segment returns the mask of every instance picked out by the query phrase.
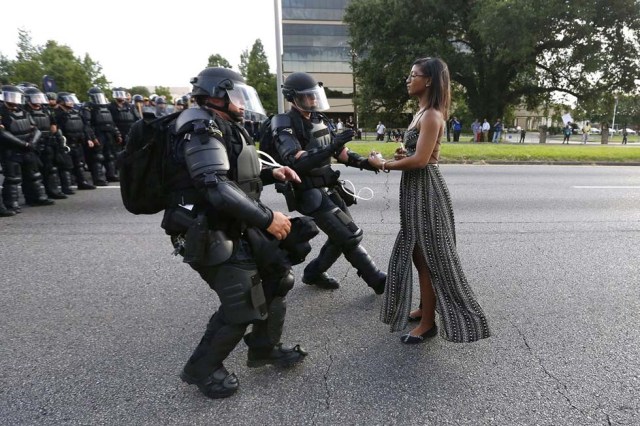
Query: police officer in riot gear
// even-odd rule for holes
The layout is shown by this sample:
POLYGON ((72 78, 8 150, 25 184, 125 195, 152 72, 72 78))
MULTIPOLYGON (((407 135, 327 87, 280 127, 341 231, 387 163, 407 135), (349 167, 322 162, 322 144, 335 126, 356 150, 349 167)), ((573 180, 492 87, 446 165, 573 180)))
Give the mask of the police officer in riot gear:
POLYGON ((348 150, 343 144, 353 139, 353 129, 336 134, 330 127, 328 119, 320 112, 327 110, 329 106, 322 84, 315 81, 309 74, 297 72, 288 76, 283 85, 283 95, 293 105, 288 113, 276 115, 271 119, 271 127, 278 163, 292 167, 299 175, 303 183, 296 184, 286 192, 289 208, 314 218, 318 226, 328 237, 317 258, 310 262, 304 270, 303 283, 333 290, 339 287, 339 283, 326 272, 342 253, 375 294, 383 294, 387 274, 378 269, 366 251, 360 244, 364 233, 354 222, 343 198, 339 193, 338 174, 331 167, 332 157, 348 166, 375 171, 366 158, 348 150))
POLYGON ((62 191, 58 165, 59 167, 64 150, 64 140, 58 131, 53 112, 48 107, 49 103, 47 97, 36 87, 28 87, 24 89, 26 101, 25 109, 31 116, 36 126, 42 134, 41 141, 38 145, 37 149, 42 165, 42 172, 45 189, 48 197, 54 199, 66 199, 67 197, 62 191))
POLYGON ((6 207, 16 212, 20 212, 18 187, 21 183, 26 203, 30 205, 50 205, 55 203, 47 197, 39 168, 39 160, 36 150, 41 141, 41 134, 29 114, 23 109, 24 101, 24 94, 20 88, 10 85, 3 85, 2 92, 4 101, 0 107, 1 124, 0 129, 0 153, 5 180, 2 192, 3 201, 6 207))
MULTIPOLYGON (((134 112, 134 107, 126 99, 127 93, 125 89, 121 88, 115 88, 112 92, 113 101, 108 106, 111 113, 113 120, 121 135, 126 138, 132 125, 137 119, 134 112)), ((123 144, 115 144, 114 147, 115 153, 114 155, 121 151, 123 144)), ((142 101, 142 97, 138 95, 140 99, 140 104, 142 101)))
MULTIPOLYGON (((0 217, 6 217, 15 216, 16 212, 11 209, 6 208, 3 201, 2 192, 3 187, 4 175, 2 172, 2 144, 0 141, 0 217)), ((3 102, 2 92, 0 90, 0 102, 3 102)))
MULTIPOLYGON (((139 94, 135 94, 132 98, 133 105, 132 112, 133 112, 135 121, 139 120, 143 118, 143 114, 144 100, 143 96, 139 94)), ((128 131, 127 133, 123 133, 125 136, 128 135, 128 131)))
POLYGON ((73 172, 79 190, 87 190, 96 189, 95 185, 90 184, 86 179, 84 173, 84 156, 85 146, 89 149, 93 148, 94 144, 93 140, 95 137, 92 131, 76 108, 79 102, 76 96, 67 92, 59 92, 57 95, 57 106, 55 110, 55 116, 57 124, 66 139, 66 144, 69 149, 68 156, 72 162, 64 164, 63 172, 60 174, 62 189, 68 194, 64 189, 70 189, 71 179, 71 172, 73 172))
POLYGON ((174 123, 175 136, 169 150, 171 159, 168 173, 172 193, 163 220, 163 228, 171 237, 177 252, 182 254, 185 262, 195 269, 220 298, 220 308, 210 319, 204 335, 182 371, 181 379, 190 384, 196 384, 202 393, 211 398, 225 398, 238 390, 238 378, 224 368, 223 362, 243 337, 249 348, 247 365, 252 368, 268 364, 285 367, 301 362, 307 353, 298 346, 285 347, 280 343, 286 310, 286 296, 294 282, 291 265, 301 262, 310 250, 308 240, 318 232, 312 222, 297 221, 267 207, 259 199, 263 184, 278 181, 299 181, 298 176, 288 167, 261 169, 254 143, 241 124, 246 109, 265 114, 256 93, 237 72, 223 68, 206 68, 190 81, 198 107, 183 110, 174 123), (297 235, 296 224, 308 234, 286 246, 297 235), (245 336, 245 330, 252 323, 252 331, 245 336))
POLYGON ((115 164, 116 149, 115 146, 123 143, 122 136, 115 123, 112 114, 108 107, 109 102, 99 87, 92 87, 88 92, 89 100, 83 109, 83 116, 85 120, 93 130, 96 138, 94 141, 95 146, 86 152, 86 159, 95 185, 102 186, 108 186, 107 181, 112 182, 118 182, 117 172, 115 164))

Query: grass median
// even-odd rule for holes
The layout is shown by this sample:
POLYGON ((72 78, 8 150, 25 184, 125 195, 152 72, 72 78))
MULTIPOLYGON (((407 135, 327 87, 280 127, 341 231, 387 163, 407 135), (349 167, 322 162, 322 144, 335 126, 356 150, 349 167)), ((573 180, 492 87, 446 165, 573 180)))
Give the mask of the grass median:
MULTIPOLYGON (((599 162, 622 163, 640 163, 640 149, 632 146, 626 147, 617 146, 572 144, 566 145, 542 144, 517 144, 503 143, 499 144, 483 143, 446 143, 442 144, 440 156, 441 162, 463 163, 486 162, 530 162, 553 163, 594 163, 599 162)), ((362 155, 367 155, 373 150, 379 152, 387 159, 391 159, 395 150, 400 144, 394 142, 353 141, 346 146, 362 155)))

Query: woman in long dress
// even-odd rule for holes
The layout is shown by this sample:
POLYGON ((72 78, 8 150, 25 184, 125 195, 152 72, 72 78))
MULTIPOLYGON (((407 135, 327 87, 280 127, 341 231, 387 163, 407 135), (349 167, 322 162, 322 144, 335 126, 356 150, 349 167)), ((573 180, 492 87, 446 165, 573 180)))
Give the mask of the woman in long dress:
POLYGON ((451 342, 472 342, 489 336, 490 332, 486 318, 469 285, 462 269, 456 247, 454 217, 449 192, 438 167, 440 143, 446 124, 450 99, 450 84, 448 66, 439 58, 421 58, 414 62, 406 82, 409 95, 418 98, 419 109, 404 135, 404 149, 400 148, 391 162, 378 158, 375 152, 370 156, 370 163, 384 172, 398 170, 403 171, 400 186, 400 229, 390 258, 385 295, 381 313, 381 320, 390 325, 393 332, 406 328, 408 321, 418 322, 417 327, 401 337, 401 342, 407 344, 421 343, 438 334, 438 328, 435 323, 435 311, 439 313, 441 324, 440 335, 451 342), (418 272, 420 291, 420 304, 418 308, 410 312, 412 289, 412 260, 418 272))

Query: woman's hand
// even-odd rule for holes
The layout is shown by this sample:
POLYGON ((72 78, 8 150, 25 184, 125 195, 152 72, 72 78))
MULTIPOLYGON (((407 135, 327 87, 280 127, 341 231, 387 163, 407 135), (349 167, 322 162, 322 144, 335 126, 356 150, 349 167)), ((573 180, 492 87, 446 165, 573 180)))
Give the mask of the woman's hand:
POLYGON ((394 158, 395 160, 399 160, 404 158, 407 156, 407 152, 403 145, 402 145, 396 149, 394 154, 394 158))

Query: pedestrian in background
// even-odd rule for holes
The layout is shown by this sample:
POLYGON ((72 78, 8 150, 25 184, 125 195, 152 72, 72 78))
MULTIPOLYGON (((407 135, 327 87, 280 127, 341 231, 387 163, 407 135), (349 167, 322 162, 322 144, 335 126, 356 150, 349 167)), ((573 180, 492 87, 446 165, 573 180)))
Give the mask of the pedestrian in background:
MULTIPOLYGON (((588 142, 588 138, 591 131, 591 126, 589 122, 587 120, 581 130, 582 134, 582 144, 586 144, 588 142)), ((605 132, 604 127, 603 125, 603 133, 605 132)), ((607 130, 608 132, 608 127, 607 130)))
POLYGON ((476 118, 472 124, 471 127, 473 134, 473 142, 480 142, 481 134, 482 130, 482 126, 477 118, 476 118))
POLYGON ((567 123, 563 129, 563 144, 569 144, 569 140, 572 133, 572 128, 570 124, 571 123, 567 123))
POLYGON ((520 136, 519 143, 524 143, 526 134, 526 130, 523 126, 521 129, 520 127, 520 136))
POLYGON ((488 119, 484 119, 481 127, 482 133, 482 142, 488 142, 488 133, 490 129, 490 125, 487 120, 488 119))

